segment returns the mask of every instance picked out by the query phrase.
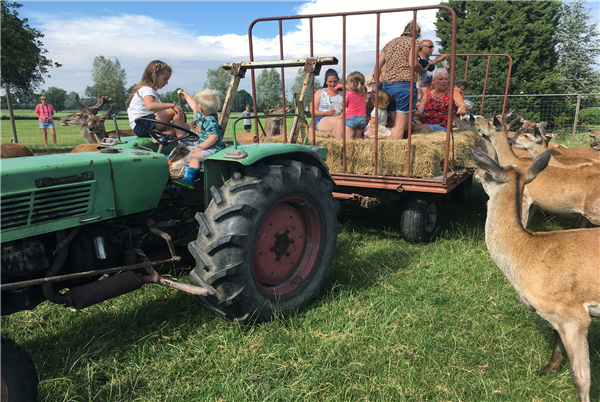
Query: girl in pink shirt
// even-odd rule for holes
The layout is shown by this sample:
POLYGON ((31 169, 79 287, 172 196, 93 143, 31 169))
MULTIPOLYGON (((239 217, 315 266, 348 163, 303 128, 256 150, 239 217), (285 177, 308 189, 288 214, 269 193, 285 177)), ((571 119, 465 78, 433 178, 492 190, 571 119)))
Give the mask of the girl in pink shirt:
POLYGON ((359 72, 353 72, 347 76, 345 97, 346 117, 346 129, 345 131, 346 139, 354 139, 363 138, 364 130, 367 123, 366 108, 367 95, 365 88, 365 78, 363 74, 359 72))

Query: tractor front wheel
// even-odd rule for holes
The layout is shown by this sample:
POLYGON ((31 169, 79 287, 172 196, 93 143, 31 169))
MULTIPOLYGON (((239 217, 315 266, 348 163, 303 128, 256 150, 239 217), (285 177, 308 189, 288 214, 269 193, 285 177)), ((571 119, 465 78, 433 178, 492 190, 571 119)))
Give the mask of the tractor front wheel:
POLYGON ((296 161, 278 161, 273 163, 250 167, 242 172, 234 172, 229 180, 219 189, 211 188, 213 199, 205 212, 195 215, 200 225, 198 239, 187 246, 198 263, 190 275, 191 280, 214 291, 214 295, 202 298, 205 305, 225 318, 243 323, 250 321, 269 321, 277 312, 284 313, 302 309, 319 294, 323 283, 328 276, 333 257, 338 253, 336 242, 341 227, 337 220, 339 202, 332 197, 332 183, 322 177, 319 168, 296 161))

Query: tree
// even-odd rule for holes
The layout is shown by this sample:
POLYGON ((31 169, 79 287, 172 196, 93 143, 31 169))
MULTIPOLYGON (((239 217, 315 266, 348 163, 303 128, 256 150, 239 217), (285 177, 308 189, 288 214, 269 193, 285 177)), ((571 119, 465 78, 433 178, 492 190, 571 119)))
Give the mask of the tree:
MULTIPOLYGON (((304 82, 306 74, 303 68, 299 68, 298 73, 295 79, 294 83, 291 88, 292 98, 295 92, 297 99, 299 99, 304 82)), ((313 93, 310 87, 307 90, 304 103, 305 108, 307 108, 312 100, 313 93)), ((318 79, 315 76, 314 83, 314 89, 315 91, 321 88, 321 85, 318 79)))
POLYGON ((275 107, 282 104, 282 83, 280 74, 275 69, 271 68, 272 69, 263 69, 256 79, 256 87, 257 107, 261 108, 263 104, 267 109, 275 107))
POLYGON ((584 7, 584 1, 576 0, 570 3, 566 2, 562 3, 558 13, 559 17, 559 22, 556 34, 557 51, 559 56, 558 69, 562 83, 562 90, 566 93, 594 93, 600 91, 600 72, 594 69, 594 65, 599 66, 598 57, 600 53, 600 40, 596 24, 590 23, 590 9, 584 7))
POLYGON ((246 105, 250 105, 250 109, 251 111, 253 108, 252 95, 243 89, 237 91, 232 107, 232 112, 244 112, 246 105))
POLYGON ((92 78, 94 83, 93 87, 86 87, 86 97, 96 98, 97 95, 104 96, 110 96, 113 100, 113 112, 117 112, 126 109, 126 102, 129 95, 126 91, 125 87, 126 83, 127 75, 118 59, 114 61, 107 59, 103 56, 96 56, 93 62, 92 71, 92 78))
POLYGON ((214 90, 218 92, 221 98, 221 102, 224 102, 228 89, 231 79, 229 72, 221 67, 214 69, 208 69, 205 82, 204 81, 203 89, 209 88, 214 90))
POLYGON ((76 92, 72 91, 67 94, 65 102, 65 110, 79 110, 80 106, 76 103, 75 99, 78 94, 76 92))
POLYGON ((47 99, 47 103, 52 104, 52 105, 56 111, 60 111, 65 110, 65 105, 67 98, 67 92, 62 89, 54 87, 50 87, 46 90, 42 90, 41 95, 44 95, 47 99))
POLYGON ((47 50, 43 48, 43 43, 39 40, 45 36, 38 30, 29 26, 26 18, 22 20, 18 18, 17 10, 22 4, 3 1, 0 3, 1 13, 1 45, 2 51, 0 56, 1 70, 0 76, 2 85, 8 85, 12 91, 17 89, 26 90, 33 90, 44 82, 43 78, 47 73, 49 68, 62 66, 58 63, 54 63, 45 56, 47 50))
MULTIPOLYGON (((557 1, 455 1, 444 4, 455 10, 457 17, 457 26, 456 53, 478 53, 509 54, 513 60, 509 93, 541 94, 556 93, 559 81, 556 65, 559 59, 555 49, 555 34, 558 21, 558 10, 561 4, 557 1)), ((491 57, 490 74, 486 90, 487 94, 504 94, 506 77, 503 72, 508 70, 508 60, 503 57, 491 57)), ((471 84, 470 93, 483 93, 487 61, 487 57, 471 57, 469 61, 468 80, 471 84)), ((441 44, 440 53, 449 53, 451 49, 451 16, 445 9, 437 12, 436 32, 441 44)), ((457 78, 464 78, 465 57, 456 60, 457 78)))
POLYGON ((45 56, 47 50, 43 48, 43 43, 39 40, 45 36, 40 31, 29 26, 27 19, 20 20, 17 10, 22 4, 5 1, 0 2, 1 19, 0 23, 1 29, 1 46, 0 62, 1 66, 0 77, 0 84, 5 88, 6 98, 12 125, 14 142, 18 142, 10 94, 13 90, 31 91, 44 82, 43 78, 50 67, 60 67, 60 63, 54 63, 45 56))

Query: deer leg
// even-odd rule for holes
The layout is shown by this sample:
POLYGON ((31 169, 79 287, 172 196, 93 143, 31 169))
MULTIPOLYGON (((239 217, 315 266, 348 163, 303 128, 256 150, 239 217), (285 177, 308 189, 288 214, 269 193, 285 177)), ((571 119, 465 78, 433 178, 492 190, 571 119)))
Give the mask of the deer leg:
POLYGON ((551 357, 548 364, 541 370, 540 375, 545 375, 549 373, 555 373, 560 370, 562 355, 562 350, 563 346, 561 338, 558 331, 554 330, 555 340, 551 357))
POLYGON ((570 320, 560 327, 558 331, 562 340, 570 362, 573 382, 580 401, 581 402, 590 402, 589 394, 591 385, 591 377, 589 361, 589 349, 587 337, 588 329, 591 320, 589 315, 583 316, 575 314, 568 319, 570 320))

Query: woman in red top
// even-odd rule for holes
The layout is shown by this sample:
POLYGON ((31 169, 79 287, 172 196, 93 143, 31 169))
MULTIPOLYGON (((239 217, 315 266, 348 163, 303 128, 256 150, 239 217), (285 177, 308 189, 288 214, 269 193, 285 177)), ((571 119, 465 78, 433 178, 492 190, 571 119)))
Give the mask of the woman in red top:
POLYGON ((54 109, 52 105, 47 103, 46 96, 42 95, 40 98, 41 104, 35 106, 35 114, 39 120, 39 127, 41 128, 43 136, 43 141, 46 148, 48 148, 47 135, 47 129, 50 128, 51 133, 54 146, 57 147, 57 139, 55 129, 54 121, 53 119, 54 109))
MULTIPOLYGON (((437 131, 446 131, 448 122, 448 111, 450 98, 449 85, 449 78, 446 69, 442 68, 437 68, 433 74, 433 82, 434 88, 426 94, 427 98, 426 102, 418 108, 416 115, 420 118, 422 124, 415 124, 411 127, 413 132, 420 130, 437 131)), ((466 113, 466 105, 461 105, 462 99, 455 99, 455 102, 458 106, 454 112, 460 115, 466 113)))

